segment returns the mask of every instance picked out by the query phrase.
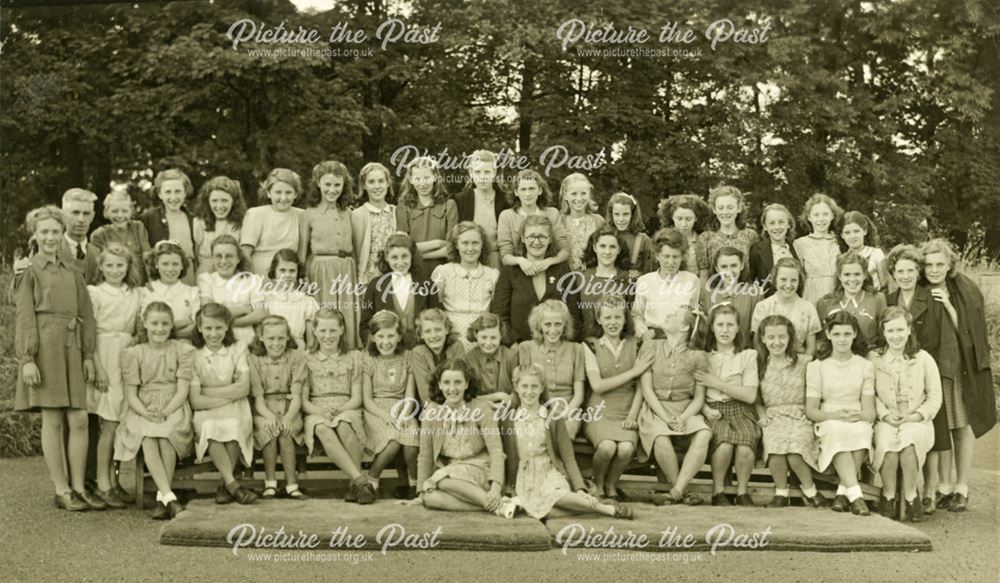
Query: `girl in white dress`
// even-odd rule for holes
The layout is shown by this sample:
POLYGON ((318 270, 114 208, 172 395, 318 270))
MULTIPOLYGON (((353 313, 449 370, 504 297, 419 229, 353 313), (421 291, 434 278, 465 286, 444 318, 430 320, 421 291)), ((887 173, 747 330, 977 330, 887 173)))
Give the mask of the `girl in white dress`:
POLYGON ((262 279, 258 276, 245 270, 245 260, 240 254, 237 240, 230 235, 221 235, 212 242, 212 253, 216 271, 199 275, 198 280, 198 288, 201 298, 201 303, 217 302, 223 305, 233 314, 233 329, 236 340, 248 346, 255 338, 254 326, 265 318, 268 314, 263 302, 262 279))
POLYGON ((119 356, 122 350, 133 344, 139 314, 140 292, 134 285, 132 268, 133 254, 119 243, 111 243, 99 253, 98 264, 103 280, 98 286, 88 286, 97 326, 97 346, 95 354, 96 383, 88 388, 88 410, 101 418, 101 432, 97 447, 97 488, 94 494, 113 509, 125 508, 125 500, 131 499, 122 489, 117 480, 113 460, 114 434, 127 406, 124 396, 119 356))
POLYGON ((252 440, 253 423, 248 396, 250 392, 249 370, 245 346, 236 342, 232 332, 232 315, 225 307, 217 303, 208 303, 196 314, 196 330, 192 342, 197 349, 193 359, 193 376, 190 387, 189 400, 194 411, 193 424, 196 436, 195 453, 197 461, 201 462, 206 452, 210 453, 212 462, 223 479, 217 490, 215 500, 216 504, 226 504, 235 501, 241 504, 251 504, 258 498, 255 493, 241 486, 234 476, 235 465, 240 460, 245 467, 251 467, 253 447, 252 440))
POLYGON ((161 241, 155 244, 150 254, 145 258, 149 281, 142 291, 140 310, 143 313, 152 302, 165 302, 173 312, 175 336, 180 339, 190 339, 194 329, 194 316, 200 308, 199 288, 180 281, 192 266, 179 245, 173 241, 161 241))
POLYGON ((847 311, 838 311, 828 316, 823 326, 826 339, 817 354, 817 360, 808 364, 806 386, 806 415, 814 424, 820 447, 819 468, 823 472, 832 462, 840 482, 832 509, 839 512, 850 510, 854 515, 869 515, 858 480, 860 469, 866 458, 872 455, 872 424, 875 419, 874 365, 861 355, 864 345, 857 320, 847 311))

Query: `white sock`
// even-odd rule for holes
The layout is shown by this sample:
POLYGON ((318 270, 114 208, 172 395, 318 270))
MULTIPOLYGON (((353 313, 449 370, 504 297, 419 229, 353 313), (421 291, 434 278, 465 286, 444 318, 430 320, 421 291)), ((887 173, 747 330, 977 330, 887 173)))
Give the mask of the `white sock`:
POLYGON ((161 492, 157 491, 156 497, 156 501, 159 503, 164 503, 164 496, 161 492))
POLYGON ((414 478, 409 478, 409 480, 408 482, 410 486, 416 486, 417 484, 417 480, 414 478))
POLYGON ((165 505, 173 501, 177 501, 177 498, 175 494, 171 491, 163 495, 162 503, 165 505))
POLYGON ((374 489, 379 489, 380 483, 380 479, 378 478, 373 478, 369 476, 368 479, 374 489))
POLYGON ((846 495, 847 489, 846 487, 841 484, 842 485, 838 485, 836 492, 837 497, 838 496, 842 495, 846 495))
POLYGON ((953 493, 954 485, 941 483, 938 486, 937 490, 939 494, 945 495, 949 495, 953 493))
POLYGON ((854 486, 846 489, 846 495, 848 499, 852 503, 863 496, 862 491, 859 485, 854 486))
POLYGON ((299 487, 297 483, 295 484, 286 484, 285 491, 286 489, 286 493, 291 493, 299 489, 299 487))
POLYGON ((802 488, 801 490, 804 496, 811 498, 815 498, 818 494, 817 489, 814 485, 807 488, 802 488))
POLYGON ((266 489, 267 488, 277 488, 277 480, 269 481, 270 480, 265 480, 264 484, 266 489))
POLYGON ((788 488, 780 489, 776 488, 774 493, 776 497, 777 496, 789 497, 789 490, 788 488))
POLYGON ((964 495, 962 496, 968 497, 968 485, 964 484, 954 485, 954 493, 964 495))

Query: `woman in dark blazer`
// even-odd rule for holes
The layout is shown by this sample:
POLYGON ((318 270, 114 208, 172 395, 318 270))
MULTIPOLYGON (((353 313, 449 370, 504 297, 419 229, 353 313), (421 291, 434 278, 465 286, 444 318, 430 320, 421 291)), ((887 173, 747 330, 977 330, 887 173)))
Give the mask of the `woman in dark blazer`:
MULTIPOLYGON (((509 344, 531 339, 532 335, 528 322, 528 318, 532 309, 545 300, 553 299, 566 303, 573 321, 576 341, 582 328, 582 314, 579 302, 579 297, 574 288, 575 276, 566 262, 551 265, 546 271, 528 276, 520 266, 503 266, 490 308, 491 312, 498 316, 507 332, 506 340, 509 344)), ((526 259, 537 262, 544 260, 555 247, 552 243, 552 225, 548 218, 542 215, 533 215, 526 218, 522 231, 522 240, 526 250, 526 259)))
POLYGON ((385 247, 379 254, 379 269, 382 275, 370 280, 366 286, 360 309, 359 330, 363 347, 367 344, 369 336, 369 323, 373 315, 382 310, 388 310, 398 315, 403 323, 403 343, 406 349, 411 349, 418 344, 415 327, 416 317, 425 309, 435 306, 435 296, 432 284, 429 280, 420 282, 412 275, 418 272, 413 266, 420 261, 415 242, 406 233, 395 233, 387 239, 385 247), (401 278, 409 278, 410 288, 405 307, 401 306, 395 293, 393 283, 401 278), (401 260, 403 265, 396 264, 401 260), (408 254, 408 260, 404 257, 408 254))
MULTIPOLYGON (((924 257, 917 247, 910 245, 899 245, 890 251, 885 265, 899 288, 887 295, 887 305, 905 307, 913 317, 913 328, 920 347, 931 355, 938 365, 943 386, 952 391, 958 370, 959 353, 957 335, 953 324, 941 303, 936 301, 926 287, 918 283, 923 269, 924 257)), ((939 452, 951 450, 951 438, 946 410, 942 406, 933 420, 935 432, 935 443, 924 464, 925 480, 923 503, 925 510, 936 511, 934 494, 939 483, 939 452)))
POLYGON ((968 481, 970 477, 975 440, 990 430, 996 423, 996 405, 993 387, 984 297, 980 289, 969 277, 958 271, 959 256, 948 242, 942 239, 934 239, 921 245, 920 250, 924 256, 923 279, 934 302, 943 306, 946 316, 941 319, 953 323, 958 345, 957 358, 941 353, 941 360, 953 360, 957 371, 952 387, 943 385, 944 407, 953 445, 954 457, 950 451, 941 451, 939 469, 942 485, 950 485, 952 458, 955 462, 956 476, 953 493, 946 487, 938 489, 942 495, 936 500, 937 506, 954 511, 965 511, 968 503, 968 481))

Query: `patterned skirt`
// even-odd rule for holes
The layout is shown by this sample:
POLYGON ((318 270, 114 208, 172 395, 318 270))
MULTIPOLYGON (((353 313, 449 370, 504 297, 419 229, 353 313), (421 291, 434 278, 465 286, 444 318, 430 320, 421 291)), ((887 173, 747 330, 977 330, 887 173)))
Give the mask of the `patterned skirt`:
POLYGON ((557 502, 572 492, 566 477, 553 465, 549 455, 545 452, 534 455, 521 458, 517 474, 516 493, 521 505, 529 516, 537 519, 541 519, 548 515, 557 502))
MULTIPOLYGON (((638 456, 640 462, 646 461, 652 453, 654 444, 657 438, 661 436, 682 436, 691 435, 699 431, 709 429, 703 418, 700 414, 694 415, 688 419, 686 425, 682 431, 675 431, 669 427, 667 423, 650 409, 644 402, 641 407, 638 423, 639 427, 640 449, 638 456)), ((659 402, 669 416, 679 416, 688 406, 691 400, 677 401, 661 401, 659 402)))
POLYGON ((307 265, 308 280, 318 285, 319 289, 316 299, 321 308, 332 308, 340 311, 344 318, 346 327, 345 338, 348 351, 360 347, 358 327, 359 313, 359 300, 352 292, 357 282, 356 265, 353 258, 330 255, 323 256, 317 255, 310 258, 307 265))
MULTIPOLYGON (((411 417, 396 423, 390 423, 374 415, 364 414, 365 448, 371 455, 378 455, 391 441, 395 441, 401 445, 419 447, 419 426, 416 420, 411 417)), ((387 414, 391 416, 392 407, 399 400, 391 398, 374 398, 375 404, 387 414)))
POLYGON ((956 378, 951 382, 947 382, 948 379, 943 379, 942 388, 943 403, 947 416, 949 429, 958 429, 969 425, 968 415, 962 393, 962 375, 956 375, 956 378))
POLYGON ((752 405, 739 401, 731 400, 727 401, 709 403, 708 406, 719 411, 722 415, 719 419, 713 420, 705 418, 705 421, 713 433, 713 447, 726 443, 735 446, 746 446, 755 451, 762 432, 757 422, 757 415, 752 405))
MULTIPOLYGON (((273 440, 280 436, 281 431, 264 417, 255 415, 253 419, 254 435, 254 445, 257 450, 261 450, 273 440)), ((273 396, 264 396, 268 409, 278 417, 282 417, 287 410, 288 400, 285 394, 277 394, 273 396)), ((301 445, 303 441, 303 427, 302 418, 299 413, 292 421, 291 435, 295 443, 301 445)))
MULTIPOLYGON (((342 422, 350 427, 361 444, 365 444, 365 436, 363 416, 361 409, 341 411, 332 418, 322 415, 310 414, 305 416, 304 423, 304 440, 310 456, 313 454, 316 431, 317 427, 327 427, 335 430, 342 422)), ((329 395, 331 396, 312 397, 310 402, 319 407, 340 407, 349 401, 350 397, 343 395, 329 395)))
POLYGON ((807 464, 814 469, 819 470, 818 461, 819 454, 818 443, 815 437, 813 423, 806 418, 804 405, 779 405, 766 408, 766 416, 762 430, 762 438, 765 463, 769 455, 784 455, 795 454, 800 455, 807 464))

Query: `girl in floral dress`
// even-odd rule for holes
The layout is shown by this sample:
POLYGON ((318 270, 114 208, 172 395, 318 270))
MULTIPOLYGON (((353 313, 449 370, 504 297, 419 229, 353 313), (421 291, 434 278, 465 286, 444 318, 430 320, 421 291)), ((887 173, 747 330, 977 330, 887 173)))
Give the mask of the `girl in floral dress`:
POLYGON ((580 271, 584 269, 583 257, 591 234, 600 228, 605 222, 604 218, 592 211, 597 211, 597 204, 593 198, 593 186, 587 177, 580 173, 574 173, 566 177, 562 182, 560 188, 560 210, 563 222, 569 238, 570 254, 569 263, 571 270, 580 271))

